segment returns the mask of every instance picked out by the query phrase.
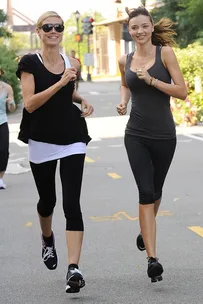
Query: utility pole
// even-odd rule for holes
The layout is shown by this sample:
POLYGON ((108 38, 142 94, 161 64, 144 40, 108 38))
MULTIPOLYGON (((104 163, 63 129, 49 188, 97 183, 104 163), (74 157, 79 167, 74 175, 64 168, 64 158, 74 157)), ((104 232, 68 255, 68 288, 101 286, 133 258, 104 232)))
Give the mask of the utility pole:
POLYGON ((145 7, 146 6, 146 2, 148 1, 145 0, 141 0, 141 4, 145 7))
POLYGON ((13 26, 13 19, 12 4, 12 0, 7 0, 7 24, 9 29, 12 30, 13 26))
MULTIPOLYGON (((80 14, 78 10, 74 13, 76 19, 77 27, 77 35, 79 35, 79 24, 80 14)), ((78 41, 78 56, 80 60, 80 41, 78 41)))
POLYGON ((88 16, 82 20, 83 24, 83 34, 87 36, 87 54, 86 54, 88 57, 86 67, 87 65, 87 81, 91 81, 90 66, 93 66, 92 62, 93 60, 93 54, 90 53, 90 35, 94 34, 93 33, 93 25, 94 19, 88 16), (91 59, 91 64, 90 61, 90 57, 91 59))
MULTIPOLYGON (((91 79, 90 68, 88 64, 87 70, 88 74, 87 72, 87 81, 91 81, 91 79)), ((88 54, 90 53, 90 36, 88 33, 87 38, 87 40, 88 54)))

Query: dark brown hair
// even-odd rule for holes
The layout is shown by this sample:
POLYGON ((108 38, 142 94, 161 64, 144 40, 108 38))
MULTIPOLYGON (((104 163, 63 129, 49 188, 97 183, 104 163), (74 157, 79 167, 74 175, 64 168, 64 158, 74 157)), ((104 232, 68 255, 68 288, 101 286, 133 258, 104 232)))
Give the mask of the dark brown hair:
POLYGON ((155 25, 152 17, 148 11, 144 6, 141 6, 135 9, 130 9, 126 8, 126 11, 129 17, 127 21, 128 25, 131 19, 140 15, 147 16, 154 27, 154 31, 152 34, 152 44, 157 45, 168 46, 172 46, 176 45, 175 39, 173 37, 177 35, 176 33, 172 28, 175 24, 171 19, 167 18, 164 18, 160 19, 155 25))

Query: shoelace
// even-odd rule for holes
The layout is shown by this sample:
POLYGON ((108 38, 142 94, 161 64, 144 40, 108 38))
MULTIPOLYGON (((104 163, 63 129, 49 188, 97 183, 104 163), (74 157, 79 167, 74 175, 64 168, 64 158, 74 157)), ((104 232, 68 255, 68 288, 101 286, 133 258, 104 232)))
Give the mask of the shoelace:
POLYGON ((82 275, 81 271, 76 268, 72 268, 74 269, 70 269, 71 276, 72 275, 76 273, 80 274, 82 277, 82 275))
POLYGON ((54 246, 50 246, 52 247, 46 247, 43 257, 43 261, 46 261, 50 258, 54 258, 54 246))

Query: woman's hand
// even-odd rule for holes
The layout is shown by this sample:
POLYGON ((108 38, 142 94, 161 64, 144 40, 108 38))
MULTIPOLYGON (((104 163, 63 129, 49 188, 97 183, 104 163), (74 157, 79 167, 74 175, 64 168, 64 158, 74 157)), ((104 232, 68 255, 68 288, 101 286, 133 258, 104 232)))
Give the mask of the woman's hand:
POLYGON ((149 74, 146 69, 142 68, 141 69, 137 69, 136 72, 138 78, 143 80, 149 85, 151 85, 152 78, 149 74))
POLYGON ((71 67, 71 68, 66 69, 61 78, 60 81, 59 81, 62 86, 62 87, 66 85, 71 81, 72 81, 76 80, 77 76, 77 69, 75 67, 71 67))
POLYGON ((85 117, 89 116, 93 113, 94 109, 86 100, 82 99, 81 106, 81 108, 82 112, 81 117, 85 117))
POLYGON ((12 100, 9 96, 7 99, 6 97, 6 102, 8 110, 11 112, 13 112, 16 108, 15 102, 13 100, 13 98, 12 100))
POLYGON ((5 103, 6 101, 7 105, 13 104, 12 103, 12 102, 11 98, 7 97, 9 98, 6 98, 5 103))
POLYGON ((119 115, 125 115, 127 112, 127 104, 123 102, 119 103, 121 104, 118 104, 116 108, 117 108, 117 111, 119 115))

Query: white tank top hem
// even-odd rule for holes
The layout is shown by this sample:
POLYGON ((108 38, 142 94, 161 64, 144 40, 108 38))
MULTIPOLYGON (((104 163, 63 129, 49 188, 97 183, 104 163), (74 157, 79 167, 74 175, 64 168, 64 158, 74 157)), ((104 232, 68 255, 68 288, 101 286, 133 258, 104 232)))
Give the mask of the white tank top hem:
MULTIPOLYGON (((38 164, 46 162, 53 160, 57 160, 65 157, 77 154, 86 154, 86 144, 82 142, 79 142, 68 145, 58 145, 41 142, 36 141, 29 139, 28 144, 28 155, 29 161, 33 163, 38 164)), ((62 54, 61 54, 65 62, 65 64, 66 68, 72 67, 71 66, 68 58, 62 54)), ((42 63, 43 63, 38 53, 37 55, 39 59, 42 63)))

